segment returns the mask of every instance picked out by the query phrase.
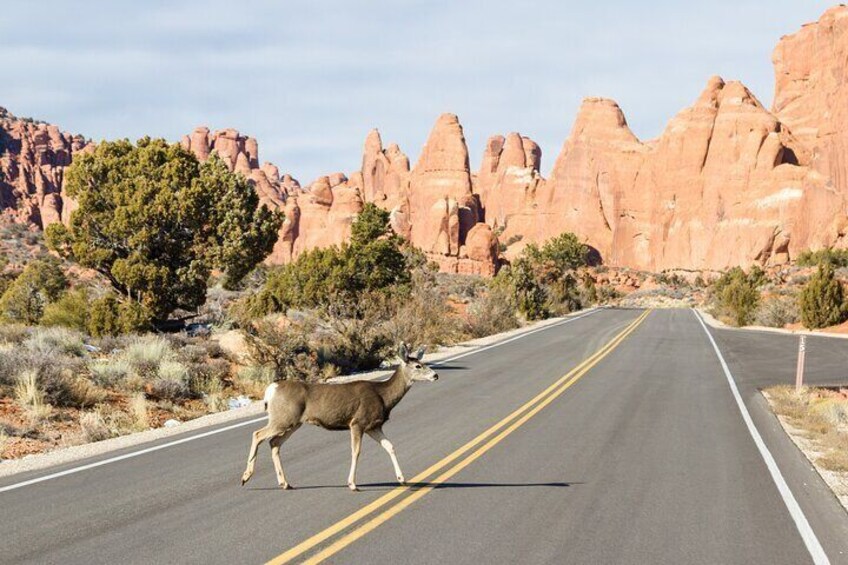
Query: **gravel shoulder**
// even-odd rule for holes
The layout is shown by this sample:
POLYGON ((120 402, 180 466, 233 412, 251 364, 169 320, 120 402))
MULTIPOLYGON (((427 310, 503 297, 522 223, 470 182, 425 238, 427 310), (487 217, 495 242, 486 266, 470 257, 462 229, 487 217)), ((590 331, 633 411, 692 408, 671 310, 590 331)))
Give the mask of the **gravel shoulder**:
MULTIPOLYGON (((775 414, 784 431, 806 458, 828 486, 844 508, 848 513, 848 472, 842 472, 832 471, 824 468, 816 461, 822 453, 816 443, 808 438, 808 434, 802 429, 791 424, 785 416, 779 414, 775 414)), ((773 402, 767 391, 761 391, 769 405, 773 410, 773 402)))

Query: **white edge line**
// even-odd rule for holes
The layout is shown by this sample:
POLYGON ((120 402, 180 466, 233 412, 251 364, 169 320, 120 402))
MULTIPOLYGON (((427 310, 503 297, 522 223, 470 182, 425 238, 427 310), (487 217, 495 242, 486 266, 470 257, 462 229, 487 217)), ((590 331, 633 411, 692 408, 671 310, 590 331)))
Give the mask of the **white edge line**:
MULTIPOLYGON (((219 428, 165 443, 83 465, 16 483, 0 488, 0 493, 6 492, 102 466, 121 461, 214 435, 263 421, 268 417, 265 416, 219 428)), ((578 316, 575 316, 559 322, 547 325, 495 343, 433 363, 432 366, 439 366, 451 361, 497 347, 545 330, 563 325, 591 315, 597 313, 600 309, 594 308, 578 316)))
POLYGON ((145 454, 161 450, 166 448, 213 435, 262 421, 266 417, 262 417, 231 425, 155 446, 98 461, 77 467, 39 477, 24 481, 4 487, 0 487, 0 493, 6 492, 52 479, 76 473, 108 464, 132 458, 145 454))
POLYGON ((748 410, 743 401, 731 372, 713 337, 698 313, 693 309, 693 313, 706 333, 713 347, 721 365, 735 400, 750 434, 753 439, 786 506, 798 530, 813 561, 817 565, 829 565, 830 562, 816 535, 785 480, 773 456, 767 447, 753 421, 748 410))

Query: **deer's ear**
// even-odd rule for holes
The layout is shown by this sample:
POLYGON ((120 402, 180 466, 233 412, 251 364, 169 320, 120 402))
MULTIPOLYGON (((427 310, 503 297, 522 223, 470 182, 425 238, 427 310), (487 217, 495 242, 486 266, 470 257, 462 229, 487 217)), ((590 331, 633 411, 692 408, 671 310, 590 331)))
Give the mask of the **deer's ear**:
POLYGON ((417 360, 421 361, 422 360, 426 350, 426 345, 424 345, 418 348, 415 356, 417 360))
POLYGON ((406 344, 402 342, 399 347, 398 350, 398 354, 401 360, 405 362, 408 361, 409 355, 409 353, 408 348, 406 344))

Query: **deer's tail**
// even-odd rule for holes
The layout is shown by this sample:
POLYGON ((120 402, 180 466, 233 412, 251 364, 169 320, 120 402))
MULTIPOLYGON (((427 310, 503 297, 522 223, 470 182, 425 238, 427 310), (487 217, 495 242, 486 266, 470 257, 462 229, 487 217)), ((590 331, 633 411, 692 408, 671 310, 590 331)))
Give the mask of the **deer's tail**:
POLYGON ((267 413, 269 404, 275 393, 278 387, 278 383, 275 382, 269 385, 266 389, 264 395, 264 409, 267 413))

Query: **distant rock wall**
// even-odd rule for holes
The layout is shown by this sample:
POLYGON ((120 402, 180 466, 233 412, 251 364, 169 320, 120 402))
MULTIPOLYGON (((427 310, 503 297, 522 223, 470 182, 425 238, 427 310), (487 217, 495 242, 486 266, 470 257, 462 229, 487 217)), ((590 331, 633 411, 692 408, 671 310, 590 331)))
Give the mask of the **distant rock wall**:
MULTIPOLYGON (((781 39, 774 53, 775 101, 768 111, 742 83, 712 77, 694 104, 678 113, 656 140, 642 141, 633 134, 619 105, 606 98, 585 98, 548 179, 541 176, 541 150, 534 141, 517 133, 493 136, 486 142, 479 171, 472 173, 462 125, 453 113, 439 116, 414 166, 395 143, 385 147, 377 129, 366 136, 360 171, 324 175, 305 187, 270 163, 260 165, 257 141, 232 129, 213 131, 200 126, 180 143, 203 161, 215 150, 230 168, 250 179, 264 205, 285 211, 286 218, 268 263, 287 263, 308 249, 343 243, 349 236, 351 224, 367 202, 389 211, 392 227, 447 272, 493 275, 501 262, 518 256, 527 243, 544 241, 565 231, 574 232, 610 265, 655 271, 674 268, 720 270, 736 265, 787 263, 807 248, 847 247, 848 149, 848 8, 841 6, 826 11, 819 21, 781 39)), ((63 172, 75 153, 91 146, 82 137, 60 132, 56 126, 18 119, 0 109, 0 213, 40 227, 68 218, 74 203, 62 196, 63 172)))

